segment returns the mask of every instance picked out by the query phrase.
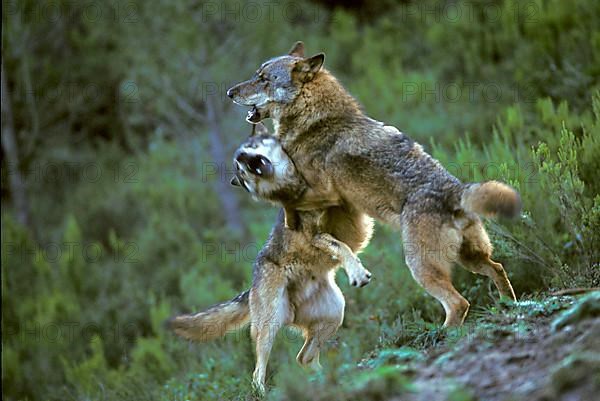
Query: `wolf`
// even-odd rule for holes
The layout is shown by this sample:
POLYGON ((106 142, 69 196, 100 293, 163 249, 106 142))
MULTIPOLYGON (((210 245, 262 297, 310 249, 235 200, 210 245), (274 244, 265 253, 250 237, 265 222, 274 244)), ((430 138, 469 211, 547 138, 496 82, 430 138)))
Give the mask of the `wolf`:
MULTIPOLYGON (((319 351, 325 341, 333 336, 343 321, 345 300, 335 281, 336 270, 343 265, 351 284, 360 288, 371 280, 371 273, 363 267, 357 255, 368 243, 373 231, 373 220, 357 210, 339 206, 329 208, 295 212, 296 226, 293 230, 285 225, 283 208, 268 239, 254 262, 252 286, 231 300, 211 307, 203 312, 175 317, 169 323, 176 334, 191 340, 206 341, 220 337, 249 323, 256 348, 256 364, 253 376, 254 387, 264 393, 266 367, 275 336, 282 326, 290 325, 302 330, 305 342, 297 356, 298 364, 319 369, 319 351)), ((276 139, 260 132, 248 139, 235 153, 236 174, 232 182, 250 192, 254 197, 285 205, 301 198, 306 190, 306 183, 276 139)))
POLYGON ((297 42, 287 54, 268 60, 261 65, 251 78, 230 88, 226 93, 235 103, 250 107, 248 121, 255 122, 270 117, 283 147, 305 179, 310 189, 296 206, 300 211, 334 205, 347 205, 401 230, 406 262, 415 280, 431 295, 441 303, 445 311, 444 326, 460 326, 466 317, 470 304, 454 287, 451 281, 451 269, 455 261, 472 272, 490 277, 502 296, 516 300, 513 288, 502 265, 491 259, 493 248, 479 216, 493 216, 516 217, 521 211, 520 195, 512 188, 500 182, 463 183, 447 171, 418 144, 396 128, 370 118, 362 110, 358 103, 328 70, 323 67, 325 56, 322 52, 305 58, 303 42, 297 42))

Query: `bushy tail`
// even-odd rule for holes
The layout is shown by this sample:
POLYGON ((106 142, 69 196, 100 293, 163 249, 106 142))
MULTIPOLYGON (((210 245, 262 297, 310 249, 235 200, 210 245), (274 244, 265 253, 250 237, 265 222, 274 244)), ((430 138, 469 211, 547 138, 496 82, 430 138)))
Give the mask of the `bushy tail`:
POLYGON ((519 215, 521 211, 521 200, 519 195, 514 189, 507 185, 496 181, 488 181, 480 183, 466 184, 461 199, 461 207, 466 210, 472 212, 488 217, 503 216, 501 217, 513 218, 519 215))
POLYGON ((202 312, 194 314, 182 315, 175 317, 168 321, 168 326, 178 335, 187 339, 197 341, 207 341, 224 336, 226 333, 240 329, 249 322, 249 289, 229 301, 217 304, 202 312))

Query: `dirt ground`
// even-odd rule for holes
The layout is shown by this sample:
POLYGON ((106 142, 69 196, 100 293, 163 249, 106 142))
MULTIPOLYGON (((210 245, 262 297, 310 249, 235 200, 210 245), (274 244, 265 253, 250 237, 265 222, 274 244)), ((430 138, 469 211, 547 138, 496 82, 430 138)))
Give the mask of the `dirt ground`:
POLYGON ((567 401, 585 401, 600 400, 600 291, 580 298, 566 297, 553 297, 542 303, 527 301, 519 303, 514 311, 496 313, 482 329, 481 325, 452 345, 444 345, 429 351, 425 359, 414 366, 415 391, 401 399, 419 401, 454 400, 479 400, 492 401, 517 400, 540 401, 562 400, 567 401))

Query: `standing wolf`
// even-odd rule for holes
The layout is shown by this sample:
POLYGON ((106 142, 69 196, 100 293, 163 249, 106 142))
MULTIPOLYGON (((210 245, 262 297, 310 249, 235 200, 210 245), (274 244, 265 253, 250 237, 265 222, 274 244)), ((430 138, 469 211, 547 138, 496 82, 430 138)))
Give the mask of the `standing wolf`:
POLYGON ((514 217, 520 212, 520 197, 511 187, 496 181, 470 184, 463 184, 446 170, 419 145, 393 127, 387 126, 366 116, 356 101, 324 67, 324 53, 305 58, 303 42, 297 42, 287 55, 274 58, 264 62, 251 78, 229 89, 227 93, 235 103, 253 107, 248 120, 254 122, 266 117, 271 117, 283 147, 307 182, 311 190, 297 206, 300 211, 334 204, 349 205, 381 221, 400 228, 403 236, 406 262, 415 280, 442 304, 446 314, 444 326, 462 325, 470 304, 453 286, 451 280, 451 268, 454 261, 471 271, 492 278, 501 295, 515 299, 514 292, 502 265, 491 259, 492 245, 478 215, 514 217))
MULTIPOLYGON (((256 344, 256 363, 253 379, 254 385, 263 393, 267 363, 275 336, 283 325, 292 325, 303 330, 305 342, 297 357, 299 364, 319 367, 319 349, 325 341, 333 336, 342 323, 345 303, 343 295, 335 282, 335 272, 342 264, 352 285, 363 286, 369 282, 371 275, 362 265, 356 254, 366 246, 372 234, 373 220, 356 210, 340 206, 330 208, 297 212, 295 230, 285 226, 282 211, 266 243, 254 263, 252 287, 228 302, 218 304, 200 313, 179 316, 171 320, 170 325, 178 335, 192 340, 205 341, 219 337, 250 322, 252 336, 256 344)), ((272 136, 257 135, 252 137, 238 149, 235 156, 236 174, 233 183, 243 187, 255 197, 286 205, 293 204, 305 196, 307 185, 279 144, 272 136)))

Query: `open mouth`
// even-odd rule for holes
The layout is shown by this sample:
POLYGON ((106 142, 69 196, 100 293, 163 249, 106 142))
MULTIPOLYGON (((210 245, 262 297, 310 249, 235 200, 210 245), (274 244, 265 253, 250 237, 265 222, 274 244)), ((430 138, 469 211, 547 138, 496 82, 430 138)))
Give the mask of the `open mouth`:
POLYGON ((273 167, 270 161, 263 156, 259 155, 250 158, 245 162, 249 172, 255 175, 260 176, 268 176, 272 175, 273 171, 273 167))
POLYGON ((234 163, 236 170, 242 179, 245 174, 251 174, 258 177, 269 178, 274 174, 274 167, 269 159, 261 155, 252 154, 241 152, 235 155, 234 163))

